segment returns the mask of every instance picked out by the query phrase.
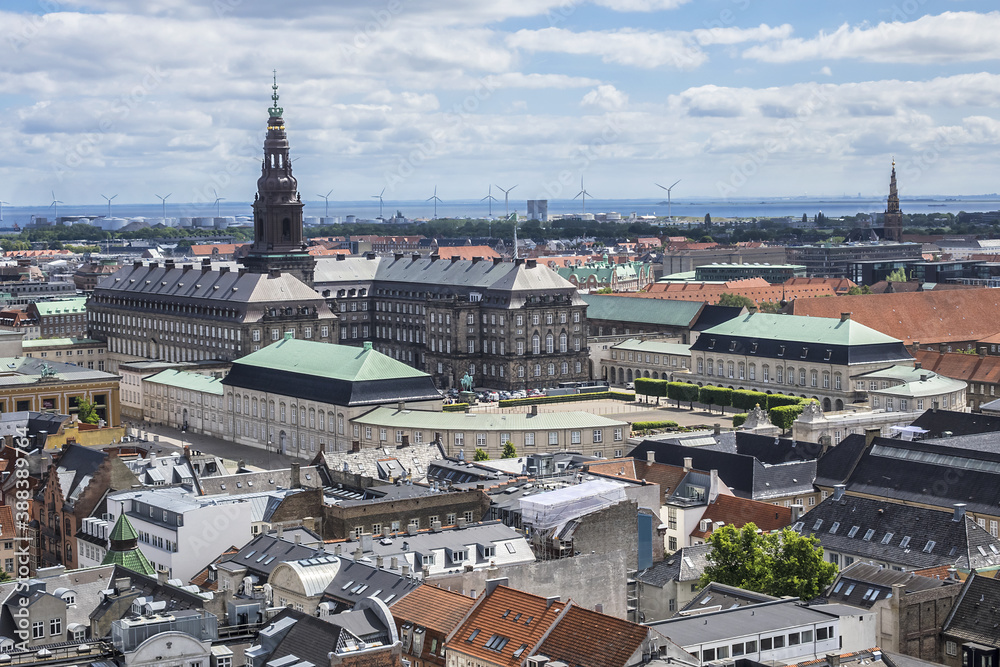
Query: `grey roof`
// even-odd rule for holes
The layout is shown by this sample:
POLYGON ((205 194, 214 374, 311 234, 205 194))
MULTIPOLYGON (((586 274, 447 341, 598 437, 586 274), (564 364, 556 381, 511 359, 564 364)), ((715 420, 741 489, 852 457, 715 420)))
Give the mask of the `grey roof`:
POLYGON ((56 465, 56 473, 64 501, 72 504, 89 484, 94 474, 107 457, 105 452, 75 444, 70 444, 63 451, 56 465))
POLYGON ((773 601, 780 599, 773 596, 715 582, 711 582, 700 591, 689 603, 680 609, 678 613, 698 614, 773 601))
POLYGON ((880 561, 916 570, 945 565, 963 569, 1000 567, 1000 542, 981 527, 968 515, 956 521, 953 513, 845 494, 840 501, 831 496, 809 511, 792 528, 803 535, 816 535, 824 548, 863 560, 880 561), (830 532, 836 522, 836 532, 830 532))
POLYGON ((227 303, 244 310, 248 304, 284 303, 317 307, 321 314, 331 314, 322 298, 307 285, 288 272, 276 275, 226 270, 204 270, 200 267, 185 266, 153 262, 142 266, 127 265, 115 273, 98 280, 94 294, 109 292, 143 296, 155 301, 170 301, 183 300, 187 303, 210 302, 214 304, 227 303))
POLYGON ((997 631, 997 624, 1000 619, 1000 580, 976 574, 972 574, 966 581, 961 592, 943 626, 942 633, 945 637, 954 637, 992 647, 1000 647, 1000 636, 997 631))
POLYGON ((392 470, 386 466, 386 459, 396 459, 410 474, 413 482, 425 481, 430 464, 436 460, 444 458, 445 454, 440 444, 431 442, 424 444, 413 444, 403 447, 392 447, 364 448, 357 452, 326 452, 322 454, 322 460, 330 471, 347 471, 368 477, 388 481, 392 470))
MULTIPOLYGON (((207 495, 221 494, 236 495, 265 491, 291 488, 291 468, 210 476, 201 478, 200 483, 203 493, 207 495)), ((321 488, 324 484, 324 480, 318 466, 304 466, 300 469, 299 478, 301 488, 321 488)))
POLYGON ((504 262, 439 259, 435 260, 428 257, 413 258, 410 254, 400 259, 393 257, 348 257, 342 260, 331 258, 321 258, 317 261, 315 283, 318 288, 339 283, 351 283, 373 281, 383 283, 397 283, 410 286, 423 284, 460 289, 477 289, 510 292, 532 292, 557 290, 575 294, 575 286, 544 265, 529 266, 527 262, 521 263, 504 262), (372 276, 372 264, 375 268, 372 276))
POLYGON ((337 602, 339 606, 353 607, 362 600, 369 597, 376 597, 385 602, 389 601, 396 602, 421 584, 418 579, 403 577, 400 573, 375 567, 374 563, 354 560, 346 556, 340 558, 340 567, 335 576, 323 593, 322 600, 337 602))
POLYGON ((920 576, 911 572, 894 570, 863 562, 857 561, 841 571, 826 592, 825 599, 831 603, 841 603, 866 609, 870 608, 877 602, 892 596, 894 584, 903 584, 907 593, 923 591, 950 585, 956 585, 960 582, 920 576))
POLYGON ((121 459, 142 484, 148 485, 165 484, 194 483, 195 475, 186 457, 177 452, 177 455, 165 456, 154 456, 143 459, 121 459))
POLYGON ((684 617, 678 617, 647 624, 682 647, 703 643, 709 643, 797 627, 814 623, 830 622, 837 616, 805 606, 796 598, 792 598, 684 617))
POLYGON ((646 584, 662 587, 672 581, 688 582, 699 579, 709 563, 707 556, 712 548, 710 544, 701 544, 682 548, 662 561, 655 563, 650 567, 637 573, 636 579, 646 584))
MULTIPOLYGON (((66 625, 77 623, 90 626, 90 614, 99 599, 99 593, 110 586, 116 565, 103 565, 94 567, 68 571, 61 567, 43 568, 36 572, 34 579, 43 583, 46 591, 52 593, 59 589, 66 589, 75 592, 77 597, 77 605, 67 608, 66 625)), ((18 584, 14 580, 0 584, 0 599, 8 603, 18 584)), ((5 636, 10 636, 6 632, 0 631, 5 636)))
POLYGON ((38 384, 42 375, 43 367, 47 367, 55 372, 54 378, 58 380, 77 382, 88 381, 96 381, 105 382, 118 379, 118 375, 71 364, 51 361, 34 357, 1 357, 0 362, 0 386, 30 385, 34 386, 38 384))
POLYGON ((236 567, 246 568, 248 573, 257 576, 260 583, 265 583, 272 570, 280 563, 322 556, 326 555, 321 546, 313 547, 297 544, 274 533, 259 534, 252 539, 235 554, 224 556, 219 562, 219 567, 226 566, 226 570, 236 567))

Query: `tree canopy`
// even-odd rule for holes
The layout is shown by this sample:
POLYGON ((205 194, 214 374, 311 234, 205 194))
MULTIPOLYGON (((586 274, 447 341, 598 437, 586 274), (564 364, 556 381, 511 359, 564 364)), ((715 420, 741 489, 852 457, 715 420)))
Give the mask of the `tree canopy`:
POLYGON ((748 297, 731 293, 725 293, 720 294, 718 305, 723 306, 752 308, 756 306, 756 303, 748 297))
POLYGON ((501 458, 504 459, 516 458, 517 455, 515 445, 509 440, 504 444, 502 453, 501 458))
POLYGON ((708 556, 709 563, 699 582, 701 586, 716 582, 775 596, 793 596, 807 601, 817 597, 836 577, 837 565, 823 560, 823 550, 817 538, 802 536, 789 528, 770 534, 759 533, 755 524, 749 523, 740 528, 727 524, 711 534, 709 539, 712 549, 708 556))
POLYGON ((489 460, 489 455, 484 449, 480 448, 476 448, 474 455, 474 461, 482 461, 489 460))
POLYGON ((99 424, 100 418, 96 411, 94 404, 81 397, 77 397, 76 402, 78 409, 78 417, 79 421, 89 424, 99 424))

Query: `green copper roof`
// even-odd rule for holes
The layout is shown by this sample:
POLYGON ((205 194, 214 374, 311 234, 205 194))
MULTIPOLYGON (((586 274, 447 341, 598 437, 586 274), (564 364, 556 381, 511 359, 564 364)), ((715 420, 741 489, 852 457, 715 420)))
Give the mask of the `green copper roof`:
POLYGON ((422 377, 428 375, 372 349, 366 344, 365 348, 286 338, 233 362, 238 365, 304 374, 324 378, 356 382, 422 377))
POLYGON ((587 316, 588 320, 609 320, 625 322, 636 322, 681 327, 688 327, 696 320, 704 305, 701 301, 687 301, 608 295, 585 294, 581 297, 588 305, 587 316))
POLYGON ((702 335, 709 335, 713 334, 770 340, 780 340, 794 342, 845 345, 864 345, 896 343, 900 341, 850 319, 845 320, 830 318, 758 313, 751 313, 727 321, 705 331, 702 335))
POLYGON ((145 381, 169 386, 223 396, 224 390, 221 379, 198 373, 168 369, 149 377, 145 381))
POLYGON ((86 297, 73 298, 55 301, 39 301, 34 304, 38 312, 39 316, 47 316, 52 315, 82 313, 86 311, 86 297))
POLYGON ((624 341, 613 346, 613 349, 620 350, 643 352, 644 353, 690 356, 690 345, 659 341, 644 341, 632 338, 624 341))
POLYGON ((137 548, 124 551, 119 551, 109 550, 102 562, 102 565, 115 564, 148 576, 156 576, 156 571, 140 550, 137 548))
POLYGON ((118 541, 138 540, 138 533, 131 524, 123 512, 119 517, 109 537, 109 540, 118 541))

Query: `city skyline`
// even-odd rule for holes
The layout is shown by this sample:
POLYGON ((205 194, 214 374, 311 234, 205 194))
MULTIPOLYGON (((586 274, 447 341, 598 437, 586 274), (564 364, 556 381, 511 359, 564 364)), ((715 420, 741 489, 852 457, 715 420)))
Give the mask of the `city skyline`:
POLYGON ((333 201, 356 201, 385 187, 386 202, 424 199, 435 182, 443 200, 473 199, 492 182, 522 183, 522 199, 570 199, 584 176, 596 199, 658 199, 656 182, 681 180, 673 199, 832 195, 884 196, 892 156, 897 160, 902 198, 940 193, 966 195, 996 191, 991 181, 1000 124, 990 113, 997 101, 996 47, 987 40, 1000 16, 984 2, 962 2, 957 11, 934 14, 918 3, 845 3, 821 13, 788 3, 764 7, 740 1, 618 0, 507 3, 506 7, 454 1, 446 10, 428 2, 392 0, 384 5, 299 3, 279 20, 268 15, 273 4, 232 0, 203 5, 177 0, 160 0, 138 10, 119 0, 72 0, 54 5, 15 0, 1 13, 5 50, 0 103, 10 121, 0 154, 1 199, 22 206, 53 200, 100 203, 99 192, 121 192, 120 202, 156 201, 154 193, 175 192, 176 201, 247 200, 259 165, 260 113, 269 103, 271 68, 276 68, 302 196, 332 190, 333 201))

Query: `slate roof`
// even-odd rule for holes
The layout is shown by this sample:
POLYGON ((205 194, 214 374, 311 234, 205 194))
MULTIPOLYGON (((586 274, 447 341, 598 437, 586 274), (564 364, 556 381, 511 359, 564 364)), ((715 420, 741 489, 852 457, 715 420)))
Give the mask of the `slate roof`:
POLYGON ((702 470, 718 469, 720 479, 731 488, 735 495, 760 500, 795 494, 812 492, 817 467, 816 460, 796 461, 775 465, 767 465, 751 456, 713 450, 702 447, 688 447, 670 442, 645 440, 628 453, 630 457, 645 460, 648 451, 653 451, 657 462, 673 465, 682 465, 686 457, 692 458, 693 467, 702 470))
POLYGON ((835 446, 830 448, 818 461, 815 483, 818 486, 834 486, 845 482, 867 448, 864 434, 850 434, 835 446))
POLYGON ((407 597, 409 593, 421 587, 420 579, 403 577, 400 573, 378 567, 369 562, 357 561, 343 555, 340 559, 340 567, 323 592, 322 601, 336 601, 341 607, 352 608, 362 600, 371 597, 376 597, 387 603, 407 597))
POLYGON ((894 338, 907 342, 919 342, 923 344, 947 342, 976 341, 1000 332, 1000 295, 989 289, 970 289, 964 290, 842 296, 836 299, 799 299, 790 303, 791 313, 818 318, 839 318, 841 312, 851 312, 854 320, 894 338))
POLYGON ((765 464, 774 465, 789 462, 819 459, 822 448, 818 443, 799 441, 789 438, 779 438, 751 433, 743 431, 729 432, 735 438, 735 453, 752 456, 765 464))
POLYGON ((326 620, 287 608, 271 619, 266 628, 261 630, 257 640, 261 642, 260 635, 269 629, 286 625, 287 629, 268 654, 266 664, 296 665, 305 663, 317 667, 322 667, 331 663, 329 653, 337 653, 341 638, 341 633, 345 632, 343 628, 326 620))
POLYGON ((706 304, 697 318, 694 324, 691 328, 696 331, 703 331, 740 316, 744 313, 745 308, 741 307, 735 307, 706 304))
POLYGON ((875 438, 870 449, 863 453, 845 483, 849 492, 885 498, 894 502, 909 502, 939 506, 949 513, 955 503, 965 503, 969 512, 995 515, 1000 504, 1000 453, 979 449, 952 447, 936 442, 875 438))
MULTIPOLYGON (((262 491, 291 488, 291 468, 220 475, 200 478, 199 482, 203 496, 219 494, 237 495, 262 491)), ((324 477, 318 466, 301 466, 299 476, 300 488, 320 488, 324 486, 324 477)))
POLYGON ((197 266, 153 262, 148 264, 126 265, 114 274, 100 278, 95 289, 96 294, 106 293, 140 295, 151 300, 173 302, 181 298, 187 303, 208 302, 215 305, 224 303, 242 307, 249 317, 263 318, 264 309, 246 309, 249 304, 293 303, 297 306, 308 304, 317 308, 321 315, 332 315, 321 296, 289 272, 275 275, 221 269, 207 270, 197 266))
POLYGON ((926 411, 915 420, 912 425, 927 430, 928 434, 921 436, 923 440, 942 438, 945 431, 952 433, 946 441, 962 442, 960 436, 975 434, 993 433, 1000 431, 1000 416, 965 412, 958 412, 938 409, 926 411))
MULTIPOLYGON (((90 600, 97 601, 100 591, 107 589, 114 579, 114 573, 119 569, 109 565, 67 571, 60 567, 54 568, 42 568, 37 571, 35 579, 43 582, 46 591, 52 592, 62 588, 76 592, 78 602, 75 606, 67 607, 66 625, 77 623, 90 626, 90 614, 94 606, 83 602, 90 600)), ((24 584, 24 580, 11 580, 0 584, 0 600, 10 603, 18 587, 24 584)), ((10 620, 5 614, 0 621, 0 635, 14 637, 10 620)))
POLYGON ((840 501, 831 496, 809 511, 793 528, 802 535, 815 535, 825 549, 852 556, 859 560, 882 562, 911 569, 921 569, 941 565, 953 565, 960 569, 1000 567, 1000 542, 981 527, 968 515, 955 522, 953 513, 845 494, 840 501))
POLYGON ((865 609, 871 608, 877 601, 886 599, 892 595, 894 584, 903 584, 907 593, 923 591, 957 584, 957 581, 949 581, 918 575, 912 572, 895 570, 857 561, 839 572, 837 577, 827 590, 825 597, 829 603, 841 603, 865 609))
POLYGON ((247 569, 247 573, 258 577, 260 583, 265 583, 271 572, 278 565, 283 562, 313 558, 327 555, 322 547, 311 547, 284 539, 275 533, 258 534, 235 553, 220 559, 217 565, 224 566, 228 568, 239 567, 247 569))
POLYGON ((475 603, 475 599, 456 592, 425 584, 415 588, 407 595, 394 601, 391 607, 392 616, 402 622, 410 622, 447 636, 462 620, 475 603))
POLYGON ((643 583, 659 587, 663 587, 672 581, 683 582, 693 581, 699 579, 709 563, 707 556, 713 548, 710 544, 697 545, 684 547, 648 568, 637 573, 635 578, 643 583))
POLYGON ((441 396, 430 376, 369 347, 362 348, 286 338, 234 361, 231 371, 223 381, 223 385, 278 394, 343 406, 370 405, 400 401, 417 401, 438 400, 441 396))
POLYGON ((588 471, 592 473, 618 478, 641 480, 660 485, 661 497, 665 500, 671 497, 681 489, 690 472, 694 472, 707 477, 709 473, 702 471, 685 471, 682 466, 671 465, 660 463, 651 464, 644 460, 627 458, 597 461, 585 464, 588 471))
POLYGON ((696 301, 678 301, 650 300, 639 297, 625 296, 586 294, 581 297, 588 305, 587 317, 591 320, 607 320, 640 323, 683 328, 691 328, 706 304, 696 301))
POLYGON ((385 446, 374 448, 363 448, 357 452, 325 452, 317 457, 317 461, 322 461, 330 471, 346 471, 381 480, 388 481, 390 475, 396 476, 392 467, 385 464, 395 460, 405 468, 415 483, 425 481, 431 463, 436 460, 445 458, 445 454, 440 444, 431 442, 424 444, 411 443, 407 446, 385 446))
POLYGON ((558 622, 535 653, 547 656, 551 661, 560 661, 570 665, 586 665, 590 667, 624 667, 636 652, 640 652, 644 641, 650 633, 650 628, 573 605, 558 622))
POLYGON ((720 610, 778 600, 780 598, 715 582, 711 582, 700 591, 690 602, 679 610, 679 614, 703 613, 720 610))
POLYGON ((997 625, 1000 621, 1000 580, 973 574, 967 579, 961 592, 943 626, 942 633, 945 637, 954 637, 992 647, 1000 647, 1000 634, 997 629, 997 625))
MULTIPOLYGON (((512 667, 521 665, 531 647, 535 646, 550 629, 558 616, 566 608, 566 603, 559 601, 548 602, 545 598, 504 586, 498 586, 490 593, 482 597, 463 623, 459 626, 447 644, 448 652, 454 651, 473 656, 485 662, 512 667), (496 635, 508 639, 499 652, 485 647, 496 635), (517 658, 512 655, 520 649, 522 653, 517 658)), ((577 638, 582 643, 586 643, 593 635, 577 638)))
POLYGON ((90 482, 94 474, 107 457, 107 453, 99 450, 93 449, 76 444, 71 444, 64 448, 56 464, 56 473, 64 501, 71 504, 75 501, 90 482))

